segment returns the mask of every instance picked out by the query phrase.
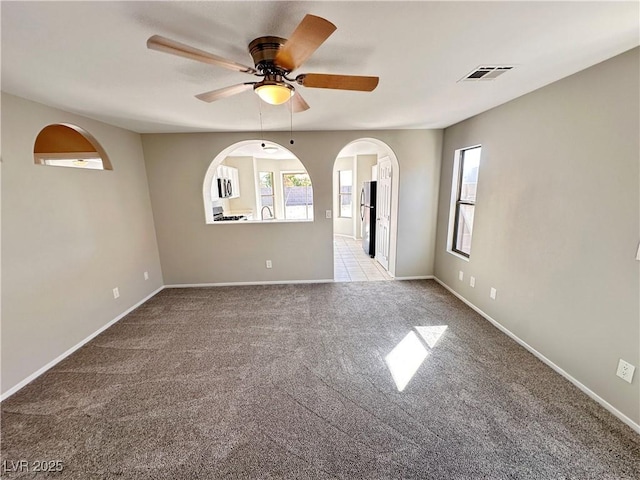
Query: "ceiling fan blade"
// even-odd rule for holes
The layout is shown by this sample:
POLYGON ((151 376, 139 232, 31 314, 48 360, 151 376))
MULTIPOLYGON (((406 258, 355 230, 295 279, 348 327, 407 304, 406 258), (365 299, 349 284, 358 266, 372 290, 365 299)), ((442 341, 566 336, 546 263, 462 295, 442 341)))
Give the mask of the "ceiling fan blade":
POLYGON ((336 30, 336 26, 330 22, 318 16, 307 14, 296 28, 285 44, 278 52, 274 61, 276 65, 290 72, 294 70, 304 63, 327 38, 336 30))
POLYGON ((238 94, 253 88, 255 81, 250 83, 246 83, 234 85, 211 91, 196 95, 196 98, 209 103, 238 94))
POLYGON ((310 107, 297 90, 291 98, 291 108, 294 113, 299 113, 309 109, 310 107))
POLYGON ((253 74, 258 72, 253 68, 224 58, 158 35, 154 35, 147 40, 147 48, 187 58, 209 64, 241 72, 253 74))
POLYGON ((380 78, 372 76, 335 75, 327 74, 315 74, 301 74, 296 77, 297 83, 306 87, 346 90, 365 91, 369 92, 374 90, 377 86, 380 78))

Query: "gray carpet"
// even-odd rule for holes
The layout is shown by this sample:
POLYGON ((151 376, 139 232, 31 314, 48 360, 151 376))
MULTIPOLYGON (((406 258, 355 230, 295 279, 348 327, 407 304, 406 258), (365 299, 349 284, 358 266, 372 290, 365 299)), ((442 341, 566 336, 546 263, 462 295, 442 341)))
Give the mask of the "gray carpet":
POLYGON ((396 479, 640 479, 640 437, 433 281, 410 281, 181 289, 166 289, 2 404, 2 461, 62 460, 65 469, 60 473, 5 473, 2 478, 137 479, 293 478, 396 479), (409 334, 429 354, 400 393, 384 358, 409 334), (413 327, 444 325, 448 327, 433 347, 413 327))

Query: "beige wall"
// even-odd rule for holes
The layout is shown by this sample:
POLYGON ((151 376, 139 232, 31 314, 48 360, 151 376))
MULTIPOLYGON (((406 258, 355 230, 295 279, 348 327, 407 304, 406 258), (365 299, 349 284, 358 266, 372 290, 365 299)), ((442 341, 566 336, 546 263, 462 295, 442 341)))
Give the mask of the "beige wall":
POLYGON ((640 373, 637 369, 632 385, 615 376, 619 357, 640 368, 640 264, 635 258, 639 237, 639 49, 633 50, 445 130, 436 251, 436 276, 636 423, 640 421, 640 373), (478 144, 482 149, 471 257, 469 263, 445 252, 454 150, 478 144), (497 288, 497 300, 489 300, 489 288, 497 288), (469 287, 469 275, 476 277, 476 288, 469 287), (458 281, 458 270, 465 271, 465 282, 458 281))
POLYGON ((2 392, 5 392, 47 364, 163 285, 141 145, 139 135, 95 121, 8 95, 2 94, 2 101, 2 284, 2 392), (35 165, 33 158, 34 139, 47 124, 67 122, 83 127, 98 140, 111 159, 113 171, 88 170, 35 165), (118 286, 121 297, 114 300, 111 289, 118 286), (143 271, 148 271, 151 279, 144 281, 143 271))
POLYGON ((225 148, 239 141, 260 138, 260 133, 145 134, 142 138, 165 284, 184 284, 273 281, 320 280, 333 279, 333 264, 332 219, 325 219, 325 211, 333 208, 332 170, 336 156, 345 145, 358 138, 371 137, 384 141, 397 155, 400 170, 397 277, 433 275, 436 209, 442 131, 438 130, 413 130, 408 131, 340 132, 299 132, 294 134, 296 144, 288 145, 289 134, 285 132, 268 133, 269 139, 284 146, 297 156, 310 174, 314 189, 315 221, 311 223, 289 223, 206 225, 203 212, 202 185, 205 173, 213 158, 225 148), (273 260, 273 269, 265 269, 266 259, 273 260))

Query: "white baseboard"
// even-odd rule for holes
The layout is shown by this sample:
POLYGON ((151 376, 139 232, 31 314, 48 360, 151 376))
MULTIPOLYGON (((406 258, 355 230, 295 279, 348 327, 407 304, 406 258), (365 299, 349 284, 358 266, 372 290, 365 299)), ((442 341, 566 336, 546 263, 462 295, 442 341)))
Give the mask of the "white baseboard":
MULTIPOLYGON (((333 283, 350 283, 348 282, 338 282, 334 279, 319 279, 315 280, 309 280, 271 281, 229 282, 211 283, 177 284, 165 285, 165 288, 187 288, 210 287, 241 286, 264 285, 293 284, 333 283)), ((394 277, 395 280, 431 280, 436 278, 432 275, 426 276, 418 276, 398 277, 394 277)))
POLYGON ((177 284, 165 285, 165 288, 187 288, 210 287, 239 286, 264 285, 293 284, 302 284, 325 283, 333 283, 335 279, 319 279, 315 280, 298 280, 266 281, 233 282, 207 283, 185 284, 177 284))
POLYGON ((497 328, 515 341, 559 374, 564 377, 582 391, 635 431, 636 433, 640 434, 640 425, 636 423, 612 405, 576 379, 564 370, 521 339, 497 321, 477 307, 438 278, 434 277, 437 282, 475 311, 491 323, 497 328))
POLYGON ((414 276, 398 277, 394 277, 395 280, 432 280, 436 278, 432 275, 429 275, 425 276, 414 276))
POLYGON ((9 389, 0 396, 0 401, 3 401, 18 391, 57 364, 104 331, 164 289, 166 287, 159 287, 159 288, 103 326, 53 360, 48 363, 9 389))

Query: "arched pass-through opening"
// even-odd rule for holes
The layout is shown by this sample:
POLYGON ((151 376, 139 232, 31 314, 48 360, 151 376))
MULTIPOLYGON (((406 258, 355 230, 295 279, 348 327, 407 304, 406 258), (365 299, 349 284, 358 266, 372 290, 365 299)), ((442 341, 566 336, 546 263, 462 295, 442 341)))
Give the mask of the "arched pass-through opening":
POLYGON ((313 221, 313 189, 311 179, 304 165, 291 151, 274 142, 259 140, 246 140, 231 145, 215 156, 208 168, 203 181, 203 198, 206 224, 242 224, 253 223, 304 222, 313 221))
MULTIPOLYGON (((339 152, 334 163, 333 176, 334 246, 335 271, 334 276, 336 280, 363 280, 372 278, 353 278, 354 274, 348 271, 348 262, 345 262, 346 269, 341 271, 340 251, 351 249, 353 253, 372 256, 376 259, 375 266, 394 277, 396 268, 398 203, 399 193, 399 162, 394 152, 386 143, 374 138, 362 138, 350 142, 339 152), (371 182, 375 183, 376 202, 370 202, 371 182), (354 247, 355 242, 361 244, 354 247)), ((373 279, 381 279, 372 271, 373 279)), ((356 277, 363 274, 356 272, 356 277)), ((365 263, 366 268, 371 268, 365 263)))

